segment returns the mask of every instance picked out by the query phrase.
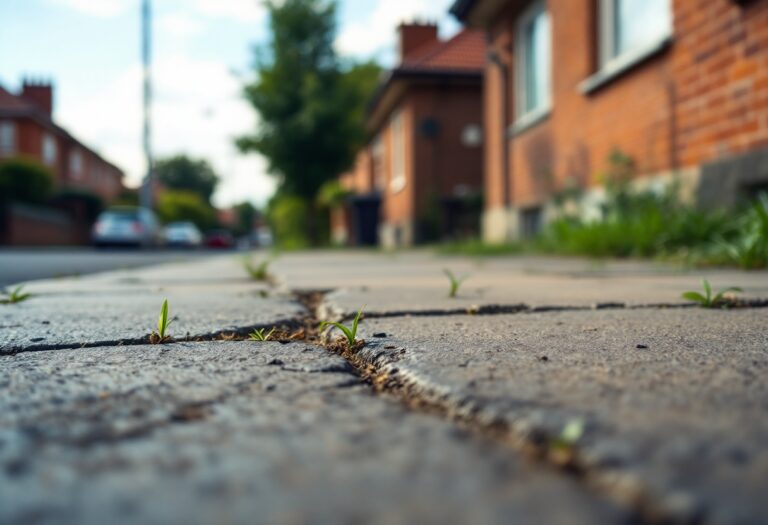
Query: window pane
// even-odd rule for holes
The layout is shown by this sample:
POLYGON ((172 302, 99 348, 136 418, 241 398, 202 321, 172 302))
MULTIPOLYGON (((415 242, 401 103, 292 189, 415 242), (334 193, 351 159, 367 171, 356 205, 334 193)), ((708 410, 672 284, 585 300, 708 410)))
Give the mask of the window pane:
POLYGON ((524 71, 525 79, 525 110, 529 111, 541 108, 546 104, 549 97, 550 83, 550 67, 551 41, 549 16, 544 10, 533 17, 525 28, 525 67, 524 71))
POLYGON ((614 0, 614 21, 615 33, 613 55, 617 56, 625 52, 651 44, 669 33, 671 26, 671 20, 669 0, 614 0))
POLYGON ((13 122, 2 122, 0 125, 0 152, 9 153, 13 153, 15 148, 15 126, 13 122))

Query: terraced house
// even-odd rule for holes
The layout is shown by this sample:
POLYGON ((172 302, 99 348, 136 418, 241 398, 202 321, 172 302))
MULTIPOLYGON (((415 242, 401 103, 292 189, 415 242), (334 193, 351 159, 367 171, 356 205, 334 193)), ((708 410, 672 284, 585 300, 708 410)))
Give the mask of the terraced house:
POLYGON ((53 87, 50 83, 25 81, 19 94, 12 94, 0 85, 0 161, 7 158, 22 157, 33 159, 48 167, 54 175, 57 188, 69 188, 89 191, 99 196, 106 202, 110 202, 124 190, 122 171, 55 123, 53 119, 53 87))
POLYGON ((620 151, 634 162, 633 172, 638 186, 678 179, 684 196, 706 206, 729 205, 768 187, 768 0, 456 0, 450 11, 468 27, 486 32, 489 47, 485 63, 484 113, 485 155, 483 234, 486 241, 501 241, 534 234, 554 212, 553 197, 573 186, 584 191, 584 201, 598 203, 602 192, 600 174, 612 152, 620 151))
POLYGON ((399 27, 400 59, 398 66, 388 73, 370 105, 367 123, 372 139, 359 153, 355 167, 340 177, 341 184, 353 194, 346 205, 332 213, 332 235, 336 241, 354 244, 382 244, 386 246, 405 246, 433 239, 471 235, 479 229, 480 197, 482 181, 482 79, 485 56, 485 36, 479 31, 465 30, 448 40, 440 40, 436 24, 404 24, 399 27))

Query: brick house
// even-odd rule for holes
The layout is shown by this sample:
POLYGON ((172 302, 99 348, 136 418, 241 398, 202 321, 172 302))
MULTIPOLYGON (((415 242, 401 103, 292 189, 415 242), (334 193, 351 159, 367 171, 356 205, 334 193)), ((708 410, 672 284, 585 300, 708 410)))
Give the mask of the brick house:
POLYGON ((456 0, 450 11, 468 27, 487 32, 489 47, 485 68, 485 205, 482 230, 486 241, 501 241, 535 233, 554 212, 553 196, 574 184, 584 190, 586 201, 599 202, 601 192, 599 176, 611 152, 619 150, 634 160, 637 186, 651 185, 674 179, 681 183, 681 195, 705 206, 729 205, 768 187, 768 0, 456 0))
POLYGON ((0 86, 0 160, 15 157, 23 157, 33 159, 48 167, 54 175, 56 189, 86 190, 99 196, 107 203, 113 200, 124 190, 122 171, 75 138, 53 121, 53 87, 49 84, 24 81, 20 94, 15 95, 0 86))
MULTIPOLYGON (((386 246, 406 246, 440 237, 457 236, 479 227, 473 224, 472 209, 473 197, 482 191, 482 76, 485 58, 485 41, 482 32, 465 30, 448 40, 439 40, 437 26, 432 24, 404 24, 399 27, 399 64, 387 74, 370 104, 366 125, 372 139, 359 153, 354 168, 340 177, 341 184, 353 194, 347 205, 332 215, 332 234, 336 241, 357 244, 382 244, 386 246)), ((479 225, 479 205, 473 221, 479 225)))

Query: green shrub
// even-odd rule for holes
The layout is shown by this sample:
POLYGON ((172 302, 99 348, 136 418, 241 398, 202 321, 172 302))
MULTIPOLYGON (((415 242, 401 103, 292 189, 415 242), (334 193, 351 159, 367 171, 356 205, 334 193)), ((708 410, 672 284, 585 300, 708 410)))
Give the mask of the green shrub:
POLYGON ((15 158, 0 163, 0 198, 15 201, 37 204, 46 202, 50 195, 54 184, 54 175, 47 167, 32 160, 20 158, 15 158))
POLYGON ((188 191, 166 191, 161 193, 157 200, 157 211, 159 216, 163 222, 167 223, 179 221, 188 221, 192 222, 199 228, 203 230, 209 229, 213 227, 217 224, 216 212, 199 194, 188 191))
POLYGON ((297 249, 306 247, 310 244, 309 239, 309 207, 307 201, 301 197, 290 195, 278 195, 270 202, 269 215, 270 222, 275 236, 276 243, 283 249, 297 249))

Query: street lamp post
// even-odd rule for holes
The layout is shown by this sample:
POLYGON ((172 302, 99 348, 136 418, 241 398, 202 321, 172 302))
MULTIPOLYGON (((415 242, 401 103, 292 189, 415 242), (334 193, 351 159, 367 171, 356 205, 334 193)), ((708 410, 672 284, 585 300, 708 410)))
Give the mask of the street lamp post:
POLYGON ((152 208, 154 203, 153 192, 154 166, 151 145, 151 102, 152 96, 151 73, 151 17, 150 0, 142 0, 142 51, 143 73, 143 143, 146 165, 146 175, 140 193, 140 203, 142 207, 152 208))

